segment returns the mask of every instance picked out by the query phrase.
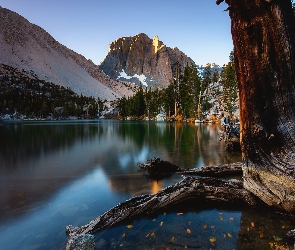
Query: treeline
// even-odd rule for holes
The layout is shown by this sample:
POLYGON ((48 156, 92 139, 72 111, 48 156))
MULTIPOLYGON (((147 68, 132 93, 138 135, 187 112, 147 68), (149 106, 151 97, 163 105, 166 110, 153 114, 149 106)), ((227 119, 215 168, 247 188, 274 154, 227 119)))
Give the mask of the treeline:
MULTIPOLYGON (((202 120, 206 116, 216 100, 221 104, 223 111, 233 114, 237 108, 238 92, 233 59, 233 51, 230 56, 230 60, 228 64, 224 66, 220 74, 217 70, 212 71, 211 66, 208 64, 202 73, 202 78, 195 65, 187 65, 183 73, 181 72, 178 62, 174 66, 174 79, 170 83, 166 89, 158 90, 144 89, 141 85, 138 91, 134 96, 128 98, 124 97, 115 101, 112 105, 118 113, 119 118, 124 119, 131 117, 134 119, 141 119, 146 118, 153 120, 160 113, 164 111, 167 117, 171 119, 178 119, 175 117, 182 117, 179 119, 187 119, 192 118, 202 120)), ((220 111, 216 109, 216 114, 220 111)))
POLYGON ((50 83, 43 80, 30 78, 16 71, 16 70, 12 68, 4 73, 1 73, 0 78, 0 116, 9 115, 15 119, 24 118, 55 119, 62 119, 70 117, 83 118, 94 118, 103 111, 104 105, 104 101, 90 97, 75 94, 71 89, 50 83))

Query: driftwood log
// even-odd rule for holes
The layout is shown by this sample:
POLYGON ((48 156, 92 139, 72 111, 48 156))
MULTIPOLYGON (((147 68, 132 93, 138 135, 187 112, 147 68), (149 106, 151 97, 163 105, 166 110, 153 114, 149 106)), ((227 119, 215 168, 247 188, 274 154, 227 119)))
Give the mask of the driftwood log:
POLYGON ((152 177, 160 176, 163 174, 168 174, 175 173, 189 175, 195 175, 207 177, 213 177, 236 176, 242 176, 243 173, 242 168, 243 163, 239 162, 235 163, 203 167, 201 168, 185 169, 166 161, 160 159, 161 158, 155 158, 148 160, 144 163, 139 163, 137 164, 143 172, 147 171, 152 177))
POLYGON ((130 218, 140 215, 144 216, 154 212, 158 209, 192 199, 202 201, 216 201, 218 202, 237 205, 237 204, 250 206, 254 207, 258 204, 258 200, 251 193, 244 189, 241 181, 225 181, 210 177, 204 177, 200 178, 192 177, 187 177, 178 183, 167 187, 156 194, 148 194, 134 197, 124 202, 119 204, 102 215, 81 227, 75 227, 71 225, 67 226, 66 230, 70 237, 67 245, 67 249, 83 249, 84 246, 94 245, 94 239, 90 236, 95 232, 111 226, 130 218))
MULTIPOLYGON (((155 212, 159 209, 189 200, 197 200, 201 202, 213 202, 223 203, 227 205, 244 206, 255 207, 262 204, 260 200, 254 195, 243 187, 243 182, 239 180, 226 181, 221 179, 210 177, 203 177, 213 175, 219 177, 233 175, 238 175, 242 177, 242 163, 235 163, 219 166, 212 166, 199 169, 184 170, 180 168, 172 167, 170 170, 180 174, 197 175, 202 177, 187 177, 180 182, 167 187, 156 194, 148 194, 134 197, 124 202, 119 204, 84 226, 78 227, 70 225, 65 228, 70 238, 67 245, 67 249, 83 249, 84 246, 94 246, 94 238, 90 235, 96 232, 119 223, 127 219, 140 215, 144 216, 155 212), (180 170, 178 173, 175 169, 180 170)), ((158 158, 155 158, 143 164, 137 164, 140 166, 149 169, 152 162, 163 162, 167 167, 166 163, 158 158)), ((288 232, 287 236, 291 238, 295 238, 295 230, 288 232)), ((165 168, 157 167, 162 170, 169 171, 165 168)))

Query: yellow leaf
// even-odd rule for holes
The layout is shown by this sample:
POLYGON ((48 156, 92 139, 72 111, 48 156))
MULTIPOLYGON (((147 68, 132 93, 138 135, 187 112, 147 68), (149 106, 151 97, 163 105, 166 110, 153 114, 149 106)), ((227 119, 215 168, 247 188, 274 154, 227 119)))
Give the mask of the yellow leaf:
POLYGON ((153 231, 150 235, 151 237, 155 237, 155 233, 153 231))
POLYGON ((216 242, 216 238, 212 237, 210 237, 210 242, 212 243, 216 242))
POLYGON ((187 233, 191 234, 191 230, 189 229, 185 230, 187 231, 187 233))
POLYGON ((222 220, 223 220, 223 217, 220 215, 219 219, 222 220))
POLYGON ((122 236, 123 239, 126 235, 126 233, 123 233, 122 236))
POLYGON ((124 246, 122 245, 124 244, 120 244, 120 247, 124 246))
POLYGON ((160 221, 160 226, 164 225, 163 224, 163 220, 161 223, 160 221))
POLYGON ((174 235, 173 237, 172 235, 171 241, 174 241, 175 239, 174 235))
POLYGON ((234 237, 229 233, 226 235, 230 238, 234 237))
POLYGON ((282 225, 282 229, 286 228, 285 227, 285 225, 282 225))
POLYGON ((131 225, 127 225, 128 230, 129 229, 133 228, 133 226, 131 225))

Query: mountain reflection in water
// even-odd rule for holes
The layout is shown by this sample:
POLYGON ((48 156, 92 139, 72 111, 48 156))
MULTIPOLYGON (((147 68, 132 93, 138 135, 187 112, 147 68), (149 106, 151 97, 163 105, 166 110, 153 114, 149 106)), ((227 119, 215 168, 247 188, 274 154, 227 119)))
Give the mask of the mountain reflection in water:
MULTIPOLYGON (((4 123, 0 127, 0 243, 1 249, 43 249, 64 248, 67 238, 64 227, 70 224, 82 226, 119 203, 136 195, 151 193, 155 193, 163 188, 180 181, 183 177, 176 175, 157 181, 149 179, 138 171, 137 162, 143 162, 154 157, 158 157, 185 168, 190 168, 234 162, 242 160, 240 153, 230 153, 224 150, 224 144, 218 140, 221 127, 215 124, 209 125, 204 124, 200 125, 181 123, 165 122, 95 121, 38 122, 4 123)), ((121 225, 96 234, 96 241, 100 249, 107 249, 117 247, 121 244, 126 247, 131 244, 140 248, 151 246, 160 246, 144 235, 143 241, 132 241, 132 237, 124 237, 125 243, 120 243, 121 238, 121 228, 125 230, 126 226, 121 225), (149 244, 144 240, 150 240, 149 244)), ((159 244, 170 242, 167 238, 178 225, 179 216, 174 217, 175 211, 171 211, 163 220, 169 218, 170 227, 161 226, 161 233, 158 226, 155 230, 153 221, 148 218, 133 222, 142 225, 137 230, 135 226, 127 234, 139 235, 140 231, 157 230, 159 244)), ((199 221, 194 229, 195 237, 206 240, 206 244, 200 240, 199 246, 208 245, 207 234, 200 229, 213 213, 217 220, 211 226, 224 226, 219 219, 217 208, 203 210, 192 205, 191 210, 186 212, 187 220, 199 221)), ((231 229, 239 235, 241 211, 222 211, 229 217, 235 215, 236 219, 231 229)), ((180 235, 174 244, 168 244, 169 249, 173 249, 183 242, 180 235)), ((284 230, 293 225, 280 218, 284 223, 284 230)), ((231 243, 233 247, 237 246, 238 235, 231 243)), ((232 224, 228 223, 227 228, 232 224)))

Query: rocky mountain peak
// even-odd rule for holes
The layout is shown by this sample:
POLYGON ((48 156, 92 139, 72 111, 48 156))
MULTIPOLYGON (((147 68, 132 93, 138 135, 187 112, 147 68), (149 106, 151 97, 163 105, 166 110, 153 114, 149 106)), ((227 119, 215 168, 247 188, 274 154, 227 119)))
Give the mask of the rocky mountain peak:
POLYGON ((134 82, 138 84, 142 83, 143 85, 154 88, 157 87, 162 88, 167 87, 173 78, 173 65, 178 62, 183 73, 186 64, 190 65, 195 62, 177 48, 168 48, 159 38, 156 34, 153 39, 149 38, 146 34, 141 33, 134 36, 128 37, 123 37, 116 40, 110 44, 108 54, 99 67, 103 72, 113 79, 118 79, 120 80, 134 82))

